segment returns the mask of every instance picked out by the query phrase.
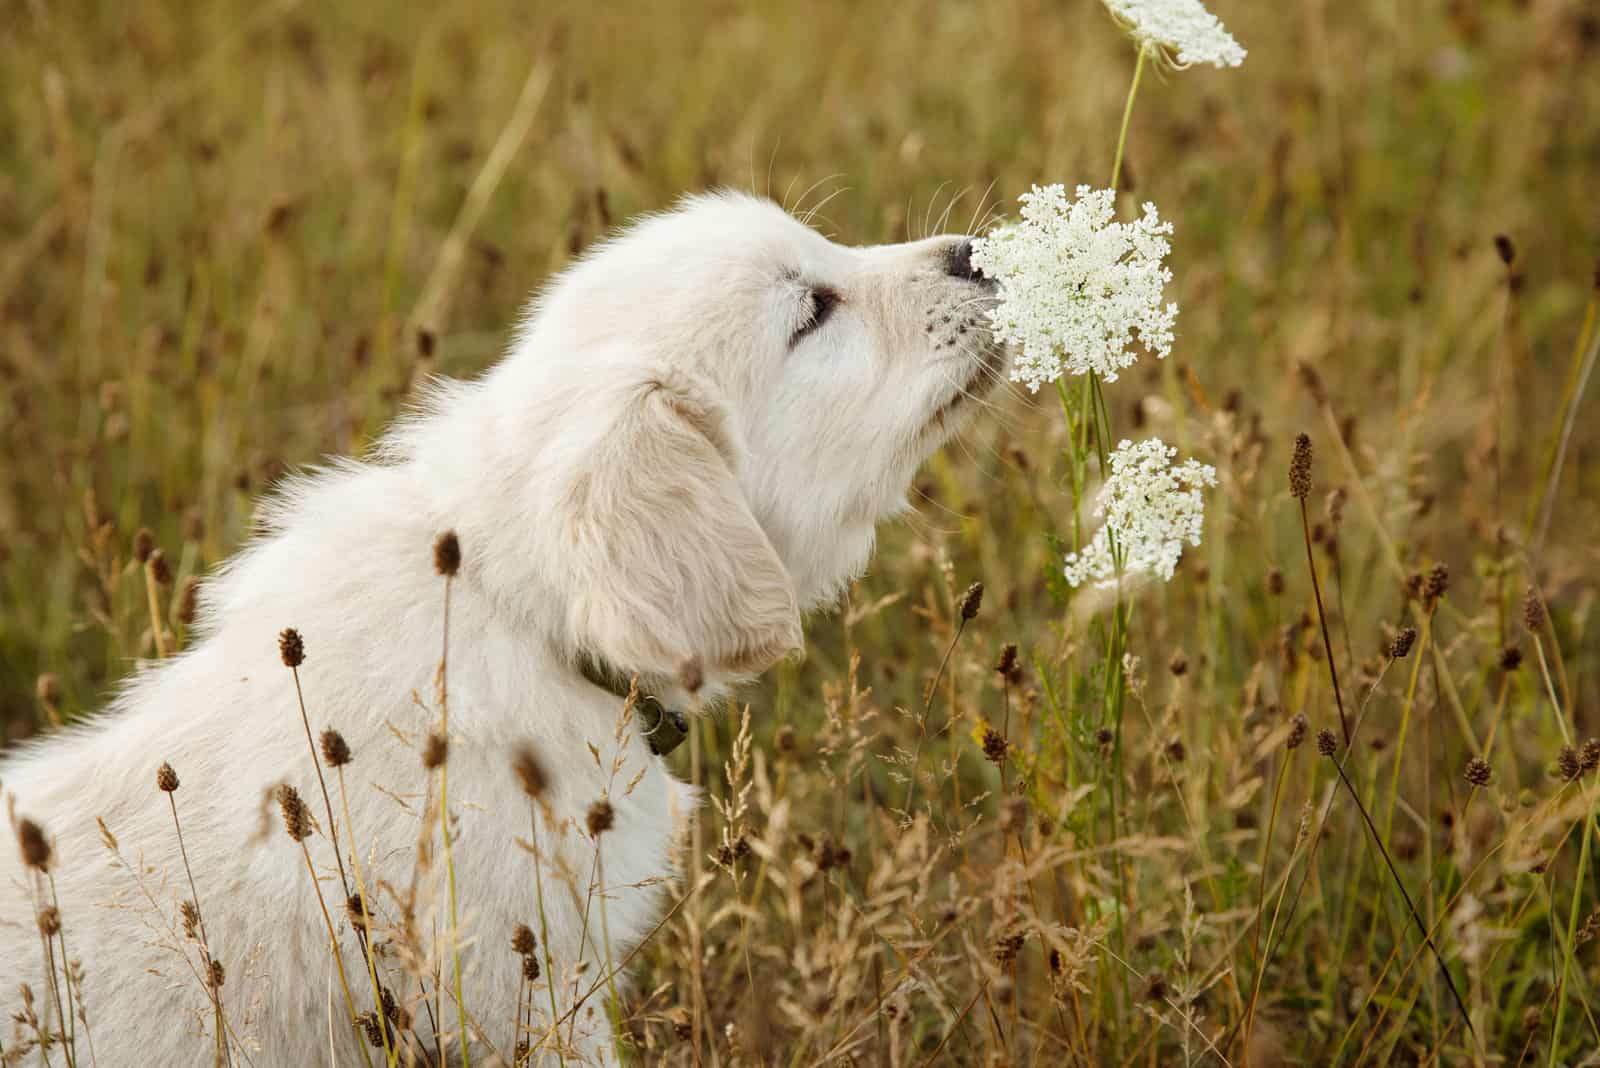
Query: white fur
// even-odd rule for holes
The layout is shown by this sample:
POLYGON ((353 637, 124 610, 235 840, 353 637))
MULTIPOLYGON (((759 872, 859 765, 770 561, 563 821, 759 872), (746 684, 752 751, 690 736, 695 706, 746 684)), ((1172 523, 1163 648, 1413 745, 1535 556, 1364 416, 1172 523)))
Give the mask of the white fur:
MULTIPOLYGON (((452 590, 449 625, 450 793, 467 1003, 496 1045, 509 1054, 518 966, 506 940, 516 922, 539 927, 529 852, 530 808, 508 766, 513 746, 531 741, 550 770, 554 824, 540 822, 550 946, 564 1012, 579 957, 590 963, 583 990, 601 973, 597 915, 578 946, 595 845, 582 829, 586 808, 609 792, 617 826, 602 838, 609 932, 617 955, 646 935, 660 914, 675 867, 674 836, 696 801, 634 732, 615 738, 620 703, 572 666, 580 648, 645 677, 683 705, 670 681, 692 660, 713 697, 801 647, 800 613, 833 600, 868 561, 876 522, 900 509, 913 472, 994 377, 999 358, 981 322, 986 290, 946 270, 952 237, 856 250, 831 243, 764 200, 728 194, 690 198, 674 212, 646 219, 566 272, 532 306, 508 356, 477 381, 444 385, 364 463, 342 462, 291 482, 265 510, 264 532, 204 585, 199 636, 181 656, 137 674, 106 713, 0 762, 0 785, 54 839, 54 880, 71 952, 84 963, 87 1012, 101 1068, 211 1063, 209 1000, 194 975, 195 946, 169 936, 179 902, 190 897, 157 767, 170 760, 183 781, 176 797, 210 942, 229 972, 222 999, 256 1066, 358 1063, 317 902, 300 854, 264 794, 288 781, 326 824, 290 673, 279 661, 277 634, 290 625, 303 633, 308 656, 300 672, 313 730, 340 728, 356 755, 345 773, 365 876, 404 889, 412 876, 426 778, 416 748, 438 715, 432 703, 443 628, 443 582, 432 570, 431 543, 444 529, 458 532, 465 562, 452 590), (829 320, 790 347, 818 283, 844 298, 829 320), (99 816, 142 871, 155 907, 100 842, 99 816), (559 864, 575 873, 579 899, 550 873, 559 864)), ((31 983, 42 1013, 48 990, 29 897, 38 891, 8 837, 0 845, 0 1020, 19 1008, 17 983, 31 983)), ((310 838, 359 1009, 371 1007, 370 985, 347 923, 328 838, 310 838)), ((577 1044, 595 1058, 609 1056, 599 996, 580 1013, 577 1044)), ((421 924, 448 927, 439 890, 421 924)), ((383 920, 394 922, 395 896, 376 895, 383 920)), ((537 1022, 549 1020, 543 988, 533 998, 537 1022)))

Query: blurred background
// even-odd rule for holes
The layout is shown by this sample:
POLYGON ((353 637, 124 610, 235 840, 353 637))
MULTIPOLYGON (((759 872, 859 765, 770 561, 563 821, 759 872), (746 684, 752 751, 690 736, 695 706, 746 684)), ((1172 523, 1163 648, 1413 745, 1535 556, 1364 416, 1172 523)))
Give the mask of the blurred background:
MULTIPOLYGON (((0 727, 13 740, 92 710, 156 646, 151 607, 176 648, 185 640, 188 585, 240 546, 259 498, 285 470, 365 449, 428 375, 472 376, 497 358, 528 294, 611 228, 695 190, 724 185, 774 196, 846 243, 886 242, 975 226, 1036 182, 1106 184, 1136 52, 1100 4, 1079 0, 738 3, 52 3, 15 0, 0 24, 0 727), (135 556, 143 527, 171 573, 151 591, 135 556)), ((1123 213, 1148 198, 1174 223, 1171 294, 1182 307, 1173 357, 1143 362, 1106 393, 1118 436, 1158 435, 1219 469, 1203 547, 1189 552, 1173 584, 1141 592, 1133 623, 1146 716, 1130 716, 1130 782, 1177 789, 1189 812, 1152 799, 1144 829, 1204 826, 1252 887, 1271 780, 1259 743, 1297 711, 1332 722, 1298 517, 1283 480, 1293 434, 1307 430, 1319 447, 1312 516, 1339 661, 1360 694, 1407 609, 1406 574, 1448 564, 1450 619, 1418 692, 1419 715, 1439 716, 1431 748, 1381 755, 1418 817, 1402 833, 1445 836, 1410 783, 1455 781, 1470 747, 1458 723, 1527 722, 1496 755, 1497 772, 1536 788, 1559 740, 1531 667, 1499 691, 1507 642, 1529 647, 1517 621, 1530 582, 1549 604, 1568 706, 1579 732, 1600 731, 1593 633, 1600 431, 1575 400, 1600 240, 1600 8, 1590 0, 1213 2, 1249 55, 1241 69, 1147 72, 1134 110, 1123 174, 1123 213)), ((750 694, 760 766, 782 764, 789 815, 864 849, 879 841, 872 816, 839 796, 898 800, 897 754, 922 733, 913 716, 951 638, 954 597, 980 578, 988 593, 947 675, 952 691, 922 765, 968 787, 935 823, 953 844, 1001 783, 967 736, 980 715, 996 720, 998 646, 1018 642, 1027 670, 1011 741, 1040 748, 1055 687, 1094 604, 1066 597, 1050 536, 1069 530, 1076 505, 1062 478, 1063 421, 1054 396, 1015 394, 928 464, 916 488, 917 515, 886 529, 873 567, 840 612, 812 621, 810 657, 750 694)), ((839 993, 844 961, 812 961, 797 980, 777 949, 712 996, 714 1014, 791 1049, 835 1016, 802 992, 812 979, 839 993), (770 1015, 746 1022, 753 990, 770 1015)), ((1293 969, 1267 984, 1312 1020, 1284 1043, 1308 1057, 1360 1011, 1293 969)), ((1190 875, 1229 870, 1205 854, 1147 868, 1139 923, 1153 933, 1176 926, 1190 875)), ((1532 980, 1505 961, 1474 979, 1476 998, 1514 1053, 1532 980)), ((930 1052, 966 998, 925 979, 930 1007, 904 1048, 930 1052)), ((1426 1051, 1452 1012, 1432 988, 1393 1048, 1426 1051)), ((1404 937, 1404 916, 1351 943, 1329 975, 1404 937)), ((1092 759, 1092 719, 1056 737, 1061 767, 1092 759)), ((671 1043, 664 1004, 645 1001, 638 1041, 671 1043)), ((724 757, 737 715, 707 725, 708 768, 724 757)), ((1393 675, 1374 695, 1375 732, 1398 717, 1393 675)), ((1129 940, 1129 960, 1147 978, 1169 950, 1129 940)), ((647 966, 641 997, 674 977, 666 952, 647 966)), ((987 1064, 982 1027, 950 1054, 987 1064)), ((1320 882, 1302 939, 1322 942, 1320 882)), ((1134 1011, 1115 984, 1089 983, 1108 1006, 1134 1011)), ((1230 889, 1210 886, 1201 907, 1226 914, 1230 889)))

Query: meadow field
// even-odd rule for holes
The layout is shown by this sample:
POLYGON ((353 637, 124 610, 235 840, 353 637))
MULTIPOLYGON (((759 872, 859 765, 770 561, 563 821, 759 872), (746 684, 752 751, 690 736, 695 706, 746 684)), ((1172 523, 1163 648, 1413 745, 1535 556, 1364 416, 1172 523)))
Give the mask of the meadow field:
MULTIPOLYGON (((1600 558, 1600 430, 1591 416, 1600 280, 1600 7, 1590 0, 1213 2, 1249 55, 1238 69, 1146 67, 1126 136, 1120 214, 1153 200, 1173 226, 1169 295, 1181 308, 1171 357, 1143 359, 1103 392, 1111 441, 1070 418, 1073 391, 1009 389, 918 476, 912 515, 882 530, 873 565, 838 610, 808 621, 807 655, 693 724, 694 741, 664 759, 708 790, 667 922, 632 956, 633 983, 609 1003, 629 1065, 1600 1065, 1600 741, 1600 650, 1592 620, 1600 558), (1169 582, 1069 587, 1062 556, 1096 524, 1086 446, 1155 435, 1216 469, 1203 531, 1169 582), (1292 494, 1290 466, 1301 433, 1312 450, 1292 494)), ((431 375, 473 376, 501 353, 527 295, 613 227, 710 186, 769 194, 841 242, 868 244, 985 227, 1037 182, 1108 184, 1137 52, 1101 4, 1084 0, 755 3, 133 3, 66 5, 17 0, 0 20, 0 720, 5 745, 90 715, 137 663, 182 649, 198 582, 247 539, 256 505, 284 472, 367 447, 431 375)), ((13 1052, 13 991, 0 966, 0 1037, 13 1052)), ((87 1014, 101 998, 90 946, 81 949, 87 1014)))

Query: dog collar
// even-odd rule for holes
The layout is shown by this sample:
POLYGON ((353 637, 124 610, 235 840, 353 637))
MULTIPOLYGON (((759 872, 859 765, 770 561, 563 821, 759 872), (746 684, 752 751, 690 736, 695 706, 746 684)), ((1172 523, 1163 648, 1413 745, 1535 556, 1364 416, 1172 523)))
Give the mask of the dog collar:
MULTIPOLYGON (((662 757, 677 748, 688 735, 688 722, 682 713, 668 707, 654 695, 640 690, 635 708, 644 728, 644 735, 651 753, 662 757)), ((585 651, 578 654, 578 668, 589 683, 625 701, 631 692, 633 677, 615 668, 596 656, 585 651)))

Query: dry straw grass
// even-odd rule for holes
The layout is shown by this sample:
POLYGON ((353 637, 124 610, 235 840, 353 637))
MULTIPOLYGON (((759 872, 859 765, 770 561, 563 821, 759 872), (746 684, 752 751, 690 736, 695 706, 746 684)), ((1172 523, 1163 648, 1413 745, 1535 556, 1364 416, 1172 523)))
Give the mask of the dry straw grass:
MULTIPOLYGON (((1580 0, 1397 7, 1380 3, 1218 4, 1251 56, 1241 71, 1147 74, 1121 163, 1122 183, 1172 216, 1181 337, 1173 360, 1144 362, 1106 393, 1118 426, 1160 435, 1218 468, 1204 542, 1170 583, 1125 600, 1126 656, 1104 659, 1110 605, 1062 588, 1058 543, 1075 524, 1060 412, 1017 400, 930 462, 917 485, 918 517, 885 533, 876 566, 837 614, 812 624, 807 662, 779 670, 738 709, 709 710, 671 763, 711 789, 677 901, 645 944, 587 982, 636 1064, 1565 1064, 1600 1046, 1600 881, 1592 841, 1600 748, 1593 637, 1596 426, 1584 407, 1597 350, 1594 189, 1600 133, 1600 16, 1580 0), (1288 477, 1298 433, 1315 446, 1310 468, 1288 477)), ((676 5, 668 9, 469 2, 423 12, 367 5, 122 5, 81 13, 25 2, 0 27, 0 431, 0 725, 16 738, 91 709, 132 657, 164 657, 185 644, 197 577, 241 542, 258 495, 286 465, 362 448, 426 373, 470 373, 494 357, 524 292, 618 220, 713 182, 773 191, 849 241, 894 240, 979 219, 1034 179, 1108 174, 1134 56, 1095 4, 676 5)), ((341 993, 378 1060, 437 1056, 413 1041, 412 1021, 489 1036, 508 1060, 561 1048, 538 899, 512 948, 524 963, 517 1029, 452 1008, 454 887, 440 931, 420 932, 403 894, 378 917, 356 867, 326 904, 329 939, 364 947, 341 993), (364 950, 376 927, 405 950, 388 977, 364 950)), ((1 992, 6 1059, 92 1064, 94 974, 52 898, 48 830, 19 824, 52 989, 1 992)), ((320 797, 282 801, 308 865, 350 828, 341 753, 324 739, 320 797)), ((442 663, 417 864, 449 866, 447 690, 442 663)), ((225 987, 193 899, 194 980, 208 991, 221 1064, 237 1046, 225 987)), ((516 760, 534 812, 548 773, 527 752, 516 760)), ((108 830, 106 845, 145 897, 151 893, 108 830)), ((173 832, 184 833, 174 753, 173 832)), ((604 857, 605 812, 588 823, 604 857)))

